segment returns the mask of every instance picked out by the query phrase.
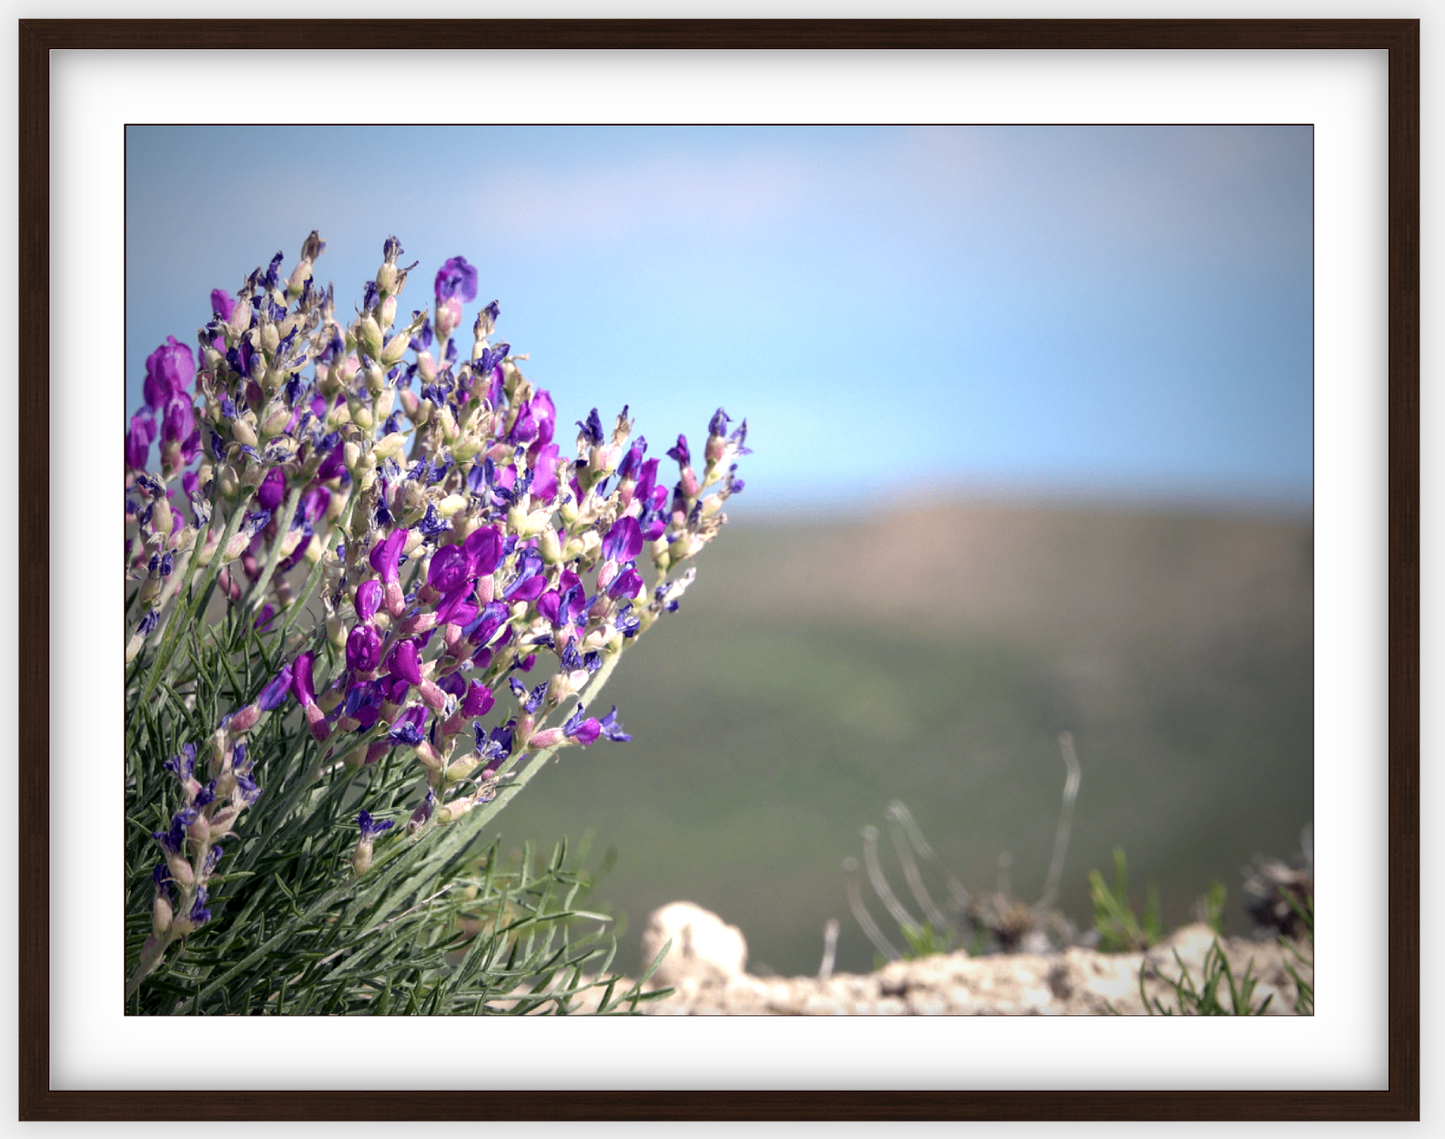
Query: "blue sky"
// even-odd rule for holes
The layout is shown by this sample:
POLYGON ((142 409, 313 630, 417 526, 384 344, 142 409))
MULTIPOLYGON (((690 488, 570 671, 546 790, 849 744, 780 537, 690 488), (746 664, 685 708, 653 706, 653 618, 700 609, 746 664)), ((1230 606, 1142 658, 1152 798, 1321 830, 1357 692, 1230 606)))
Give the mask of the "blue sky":
POLYGON ((906 503, 959 491, 1158 499, 1308 510, 1312 483, 1312 135, 1309 127, 476 127, 129 127, 127 133, 126 406, 139 407, 145 357, 169 335, 193 344, 215 286, 230 289, 280 250, 288 272, 311 228, 328 242, 316 274, 336 286, 339 312, 350 313, 392 233, 418 265, 400 301, 403 314, 428 303, 436 267, 457 253, 479 267, 479 301, 500 300, 498 337, 531 357, 522 370, 553 395, 563 422, 627 405, 657 454, 683 431, 697 444, 716 406, 749 421, 748 489, 729 512, 836 508, 883 499, 906 503))

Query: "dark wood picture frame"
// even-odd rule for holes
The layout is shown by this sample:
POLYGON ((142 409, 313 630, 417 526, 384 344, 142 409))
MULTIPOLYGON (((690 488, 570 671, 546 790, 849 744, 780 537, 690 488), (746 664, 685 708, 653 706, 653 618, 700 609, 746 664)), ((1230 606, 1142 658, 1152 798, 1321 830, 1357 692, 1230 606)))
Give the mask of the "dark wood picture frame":
MULTIPOLYGON (((1388 1090, 1092 1091, 550 1091, 545 1097, 434 1090, 274 1091, 219 1088, 178 1097, 147 1092, 50 1090, 50 757, 46 715, 19 716, 19 1119, 28 1120, 773 1119, 1185 1120, 1418 1119, 1420 1099, 1419 872, 1419 21, 1410 20, 738 20, 294 21, 267 23, 268 49, 460 49, 475 45, 495 49, 1152 49, 1323 49, 1388 51, 1388 669, 1388 1090)), ((255 44, 249 21, 21 20, 19 24, 19 322, 29 331, 20 357, 19 410, 22 422, 48 423, 50 400, 50 51, 56 49, 157 50, 247 49, 255 44)), ((19 552, 19 699, 21 708, 50 708, 50 451, 46 430, 20 431, 19 552)))

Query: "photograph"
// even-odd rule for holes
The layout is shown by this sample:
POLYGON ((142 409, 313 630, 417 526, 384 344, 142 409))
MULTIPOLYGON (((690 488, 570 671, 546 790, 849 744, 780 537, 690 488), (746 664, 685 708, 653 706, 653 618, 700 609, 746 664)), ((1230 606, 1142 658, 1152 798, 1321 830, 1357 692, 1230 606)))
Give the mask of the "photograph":
POLYGON ((659 1013, 1310 1013, 1313 778, 1313 139, 1311 126, 134 126, 126 129, 127 818, 127 1011, 139 1014, 628 1011, 659 1013), (226 168, 271 162, 343 172, 370 154, 406 156, 430 177, 311 179, 264 203, 226 168))

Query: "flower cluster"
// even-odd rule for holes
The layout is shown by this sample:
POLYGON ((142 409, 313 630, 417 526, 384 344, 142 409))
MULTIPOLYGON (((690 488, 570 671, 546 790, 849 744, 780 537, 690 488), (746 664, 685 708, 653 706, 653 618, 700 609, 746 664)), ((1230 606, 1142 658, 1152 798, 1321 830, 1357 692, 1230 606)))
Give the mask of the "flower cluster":
MULTIPOLYGON (((206 919, 204 883, 220 853, 214 842, 261 792, 252 779, 246 734, 267 714, 295 704, 323 755, 356 770, 398 751, 419 765, 426 793, 405 831, 451 821, 495 796, 498 781, 530 754, 628 737, 613 710, 590 716, 580 699, 593 678, 681 597, 694 571, 675 572, 719 532, 726 500, 744 487, 736 472, 748 432, 717 410, 696 463, 685 435, 665 453, 679 468, 671 486, 624 408, 608 426, 595 408, 576 422, 575 452, 550 394, 526 379, 508 343, 492 343, 501 310, 495 300, 477 311, 465 360, 454 337, 477 294, 477 270, 458 255, 434 276, 433 303, 398 324, 398 300, 412 271, 393 237, 352 321, 339 320, 331 288, 318 288, 312 270, 325 244, 312 232, 289 276, 281 276, 282 255, 250 274, 234 296, 218 289, 195 355, 172 339, 147 360, 146 403, 131 419, 126 441, 129 573, 139 584, 127 660, 153 645, 163 663, 174 618, 212 583, 262 631, 291 630, 317 589, 323 618, 254 701, 222 720, 210 741, 208 784, 196 780, 194 747, 174 761, 187 803, 157 840, 166 856, 156 873, 156 935, 193 928, 206 919), (150 445, 159 437, 159 471, 149 469, 150 445)), ((362 812, 354 869, 365 872, 375 837, 391 825, 362 812)))
MULTIPOLYGON (((224 852, 218 841, 230 833, 242 812, 258 800, 262 791, 252 777, 254 762, 244 741, 224 747, 224 736, 213 741, 209 781, 203 785, 196 776, 197 747, 188 743, 164 765, 180 783, 185 806, 173 815, 169 829, 152 833, 165 857, 155 866, 152 877, 155 890, 150 948, 208 922, 207 884, 224 852), (178 900, 171 890, 179 890, 178 900)), ((277 708, 284 698, 284 689, 279 695, 275 692, 263 693, 262 700, 277 708)))

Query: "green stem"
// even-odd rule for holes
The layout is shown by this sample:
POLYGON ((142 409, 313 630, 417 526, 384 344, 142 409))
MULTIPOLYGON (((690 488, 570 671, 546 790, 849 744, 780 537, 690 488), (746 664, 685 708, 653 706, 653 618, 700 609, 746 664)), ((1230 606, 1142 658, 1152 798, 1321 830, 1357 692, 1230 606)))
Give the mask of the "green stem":
MULTIPOLYGON (((284 639, 301 614, 324 573, 326 549, 322 549, 322 556, 318 558, 301 591, 288 606, 286 618, 279 630, 279 635, 284 639)), ((360 492, 354 485, 341 517, 333 528, 328 532, 325 542, 328 547, 335 534, 340 533, 345 541, 348 537, 348 528, 356 502, 360 492)))
POLYGON ((266 562, 259 577, 252 587, 247 602, 247 609, 252 611, 260 608, 264 600, 265 591, 273 575, 280 558, 281 549, 285 538, 289 532, 291 523, 301 495, 302 487, 298 485, 292 489, 284 504, 266 562))
POLYGON ((143 947, 137 964, 125 987, 124 999, 127 1003, 138 989, 143 980, 151 973, 160 962, 167 947, 172 939, 172 935, 168 933, 161 938, 150 937, 143 947))
MULTIPOLYGON (((375 863, 364 878, 348 877, 321 896, 313 904, 218 977, 203 986, 182 1011, 199 1012, 210 994, 240 975, 269 953, 281 948, 303 928, 363 886, 375 897, 402 881, 407 874, 436 878, 457 858, 505 803, 500 798, 445 827, 430 826, 420 831, 410 843, 392 843, 389 850, 378 851, 375 863)), ((622 654, 610 655, 586 687, 589 697, 596 698, 622 654)), ((512 786, 517 791, 545 766, 556 748, 540 751, 512 786)), ((410 891, 396 891, 393 896, 404 899, 410 891)), ((386 915, 377 914, 372 919, 383 921, 386 915)))
MULTIPOLYGON (((526 767, 508 785, 509 794, 505 799, 500 795, 490 803, 475 811, 469 812, 469 816, 478 816, 480 820, 477 825, 484 826, 545 766, 557 749, 553 747, 538 753, 526 767)), ((623 654, 619 652, 608 656, 599 670, 592 677, 585 690, 588 701, 593 703, 623 654)))
MULTIPOLYGON (((150 669, 140 702, 149 703, 157 684, 167 676, 180 640, 179 630, 189 627, 199 615, 199 608, 216 578, 223 563, 226 546, 239 530, 254 491, 249 490, 236 503, 227 521, 226 527, 207 566, 203 584, 199 590, 189 590, 179 598, 163 631, 156 658, 150 669)), ((204 536, 198 534, 191 562, 187 568, 187 575, 193 573, 196 561, 200 556, 204 536)))

